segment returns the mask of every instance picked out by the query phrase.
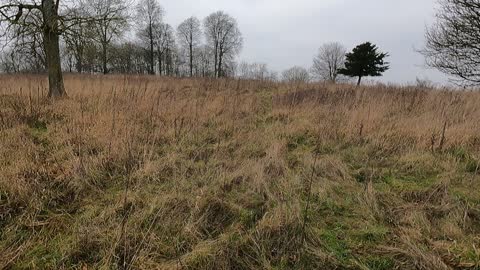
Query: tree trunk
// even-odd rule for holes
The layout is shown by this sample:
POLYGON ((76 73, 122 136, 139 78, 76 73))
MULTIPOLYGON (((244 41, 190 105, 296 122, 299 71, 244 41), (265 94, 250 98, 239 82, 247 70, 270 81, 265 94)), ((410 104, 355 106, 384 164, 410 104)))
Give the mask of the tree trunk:
POLYGON ((42 8, 44 23, 44 28, 43 32, 44 38, 44 45, 48 70, 49 88, 48 98, 56 98, 66 96, 61 67, 60 52, 59 46, 58 23, 57 18, 58 14, 53 0, 42 0, 42 8))
POLYGON ((160 77, 162 74, 162 58, 163 56, 161 52, 159 50, 158 55, 158 59, 159 73, 160 77))
POLYGON ((107 59, 107 44, 105 43, 103 44, 102 45, 102 62, 103 70, 103 74, 108 74, 107 59))
POLYGON ((357 86, 360 86, 361 82, 362 76, 359 76, 357 84, 357 86))
POLYGON ((167 49, 166 54, 166 72, 167 76, 171 76, 173 72, 172 65, 172 54, 170 49, 167 49))
POLYGON ((73 61, 71 56, 67 56, 69 57, 68 59, 68 63, 69 73, 72 73, 73 65, 73 61))
MULTIPOLYGON (((189 47, 190 51, 190 77, 193 77, 193 47, 192 40, 189 45, 190 45, 190 49, 189 47)), ((192 39, 192 36, 191 37, 192 39)))
POLYGON ((223 49, 224 48, 220 47, 219 57, 218 66, 218 78, 223 77, 223 71, 222 67, 223 63, 223 49))
POLYGON ((76 70, 78 73, 82 73, 83 71, 83 52, 77 52, 78 55, 76 57, 76 70))
POLYGON ((150 68, 149 72, 151 75, 155 74, 154 67, 155 66, 154 61, 154 40, 152 27, 152 23, 150 21, 149 29, 150 47, 150 56, 149 54, 150 62, 150 68))
POLYGON ((218 42, 215 43, 214 60, 214 76, 217 77, 218 77, 218 42))

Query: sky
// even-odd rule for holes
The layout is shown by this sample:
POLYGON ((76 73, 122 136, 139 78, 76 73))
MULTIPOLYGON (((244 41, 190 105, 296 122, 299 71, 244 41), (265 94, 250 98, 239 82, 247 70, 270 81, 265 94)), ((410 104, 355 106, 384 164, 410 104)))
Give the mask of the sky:
POLYGON ((195 16, 202 20, 212 12, 222 10, 236 18, 244 39, 243 49, 238 59, 242 61, 267 63, 270 69, 279 72, 296 65, 310 68, 314 57, 318 49, 323 43, 334 42, 341 42, 349 51, 358 44, 368 41, 377 44, 380 50, 390 53, 389 61, 391 68, 381 78, 375 79, 387 83, 404 84, 414 82, 416 78, 427 79, 438 84, 447 84, 447 77, 439 72, 425 67, 423 56, 416 51, 423 47, 425 28, 433 23, 437 0, 268 0, 161 0, 160 2, 166 12, 165 21, 175 27, 188 17, 195 16))

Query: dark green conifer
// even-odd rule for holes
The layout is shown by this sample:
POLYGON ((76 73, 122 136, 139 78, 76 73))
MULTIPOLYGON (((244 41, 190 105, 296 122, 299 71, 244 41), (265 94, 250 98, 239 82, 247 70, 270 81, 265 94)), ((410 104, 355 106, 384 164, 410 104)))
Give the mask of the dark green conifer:
POLYGON ((385 58, 389 56, 388 53, 383 53, 378 51, 378 47, 370 42, 366 42, 354 48, 352 52, 346 54, 345 68, 339 69, 338 73, 346 76, 353 77, 358 77, 357 85, 360 85, 362 78, 368 76, 381 76, 383 72, 387 71, 389 68, 389 63, 384 61, 385 58))

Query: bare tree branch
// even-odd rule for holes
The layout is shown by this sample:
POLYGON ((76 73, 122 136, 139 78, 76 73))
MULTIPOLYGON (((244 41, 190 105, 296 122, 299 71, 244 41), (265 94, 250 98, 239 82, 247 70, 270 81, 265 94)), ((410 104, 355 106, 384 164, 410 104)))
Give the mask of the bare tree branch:
POLYGON ((468 86, 480 85, 480 2, 477 0, 440 0, 441 8, 436 15, 438 21, 426 31, 426 47, 420 51, 426 58, 426 64, 454 77, 451 81, 468 86))

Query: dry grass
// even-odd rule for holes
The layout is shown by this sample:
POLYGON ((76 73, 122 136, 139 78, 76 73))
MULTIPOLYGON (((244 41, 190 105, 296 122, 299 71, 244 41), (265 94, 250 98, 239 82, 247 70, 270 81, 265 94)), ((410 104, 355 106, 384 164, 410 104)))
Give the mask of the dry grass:
POLYGON ((385 87, 356 88, 344 85, 291 85, 229 80, 186 80, 148 77, 98 76, 66 76, 69 98, 52 103, 44 99, 46 81, 41 76, 0 76, 0 268, 31 269, 316 269, 480 269, 480 123, 480 93, 385 87))

